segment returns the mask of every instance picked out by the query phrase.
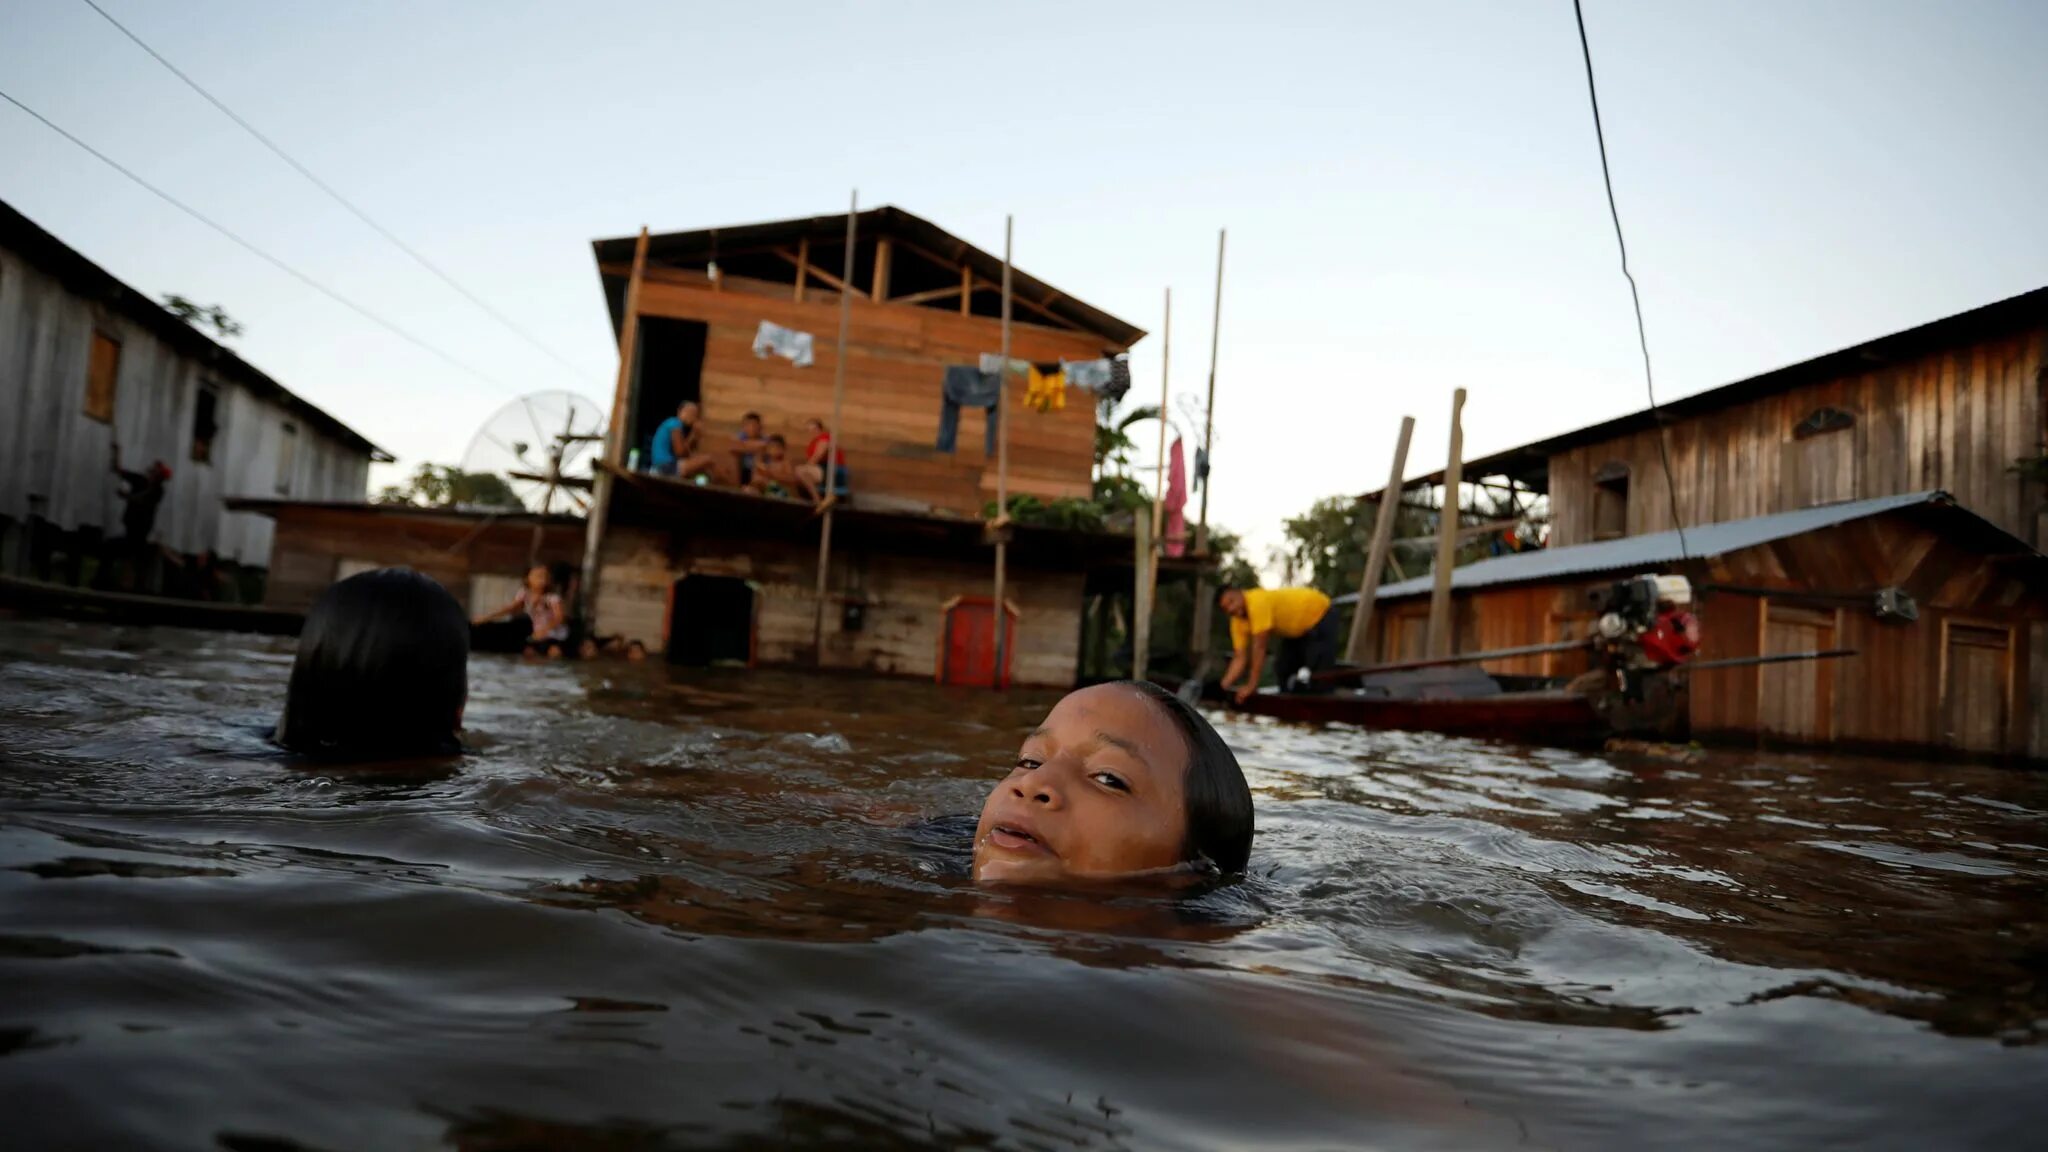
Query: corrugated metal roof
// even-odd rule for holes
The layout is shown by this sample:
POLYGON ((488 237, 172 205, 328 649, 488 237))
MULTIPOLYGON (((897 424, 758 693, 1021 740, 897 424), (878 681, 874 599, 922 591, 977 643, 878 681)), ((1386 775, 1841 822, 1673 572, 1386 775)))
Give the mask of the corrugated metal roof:
MULTIPOLYGON (((1682 550, 1678 531, 1666 531, 1587 544, 1515 554, 1479 561, 1453 570, 1453 590, 1638 569, 1693 558, 1712 557, 1887 512, 1927 504, 1945 504, 2001 536, 2008 535, 1958 506, 1945 491, 1932 490, 1831 504, 1739 520, 1687 527, 1682 550)), ((1427 575, 1378 588, 1376 600, 1393 599, 1432 592, 1433 577, 1427 575)), ((1338 598, 1337 603, 1356 603, 1356 593, 1338 598)), ((2022 550, 2032 551, 2022 542, 2012 538, 2011 543, 2022 550)))

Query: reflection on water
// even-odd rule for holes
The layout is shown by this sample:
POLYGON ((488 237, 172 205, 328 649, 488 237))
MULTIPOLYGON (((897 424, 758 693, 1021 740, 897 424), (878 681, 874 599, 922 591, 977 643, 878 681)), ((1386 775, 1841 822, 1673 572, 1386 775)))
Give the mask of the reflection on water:
POLYGON ((1251 778, 1261 814, 1251 878, 1184 901, 1133 890, 1077 895, 985 893, 965 882, 964 829, 932 818, 972 812, 1051 699, 839 678, 477 660, 469 716, 473 753, 452 765, 361 773, 303 769, 264 744, 290 662, 284 641, 13 621, 0 625, 0 1106, 13 1146, 611 1148, 1696 1147, 2016 1147, 2038 1137, 2048 1065, 2048 779, 2015 771, 1828 757, 1586 755, 1413 734, 1323 730, 1220 717, 1251 778))

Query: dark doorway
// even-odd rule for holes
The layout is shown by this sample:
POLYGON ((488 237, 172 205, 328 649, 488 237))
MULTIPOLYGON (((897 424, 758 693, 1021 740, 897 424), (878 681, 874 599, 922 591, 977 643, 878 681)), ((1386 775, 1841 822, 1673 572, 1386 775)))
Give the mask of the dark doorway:
POLYGON ((701 665, 730 662, 751 665, 753 653, 754 615, 754 592, 748 582, 740 578, 692 574, 673 584, 669 629, 666 646, 669 661, 674 664, 701 665))
POLYGON ((654 431, 661 421, 675 414, 677 407, 685 401, 701 400, 700 391, 708 328, 703 322, 642 316, 638 335, 635 398, 626 443, 629 450, 637 448, 643 461, 648 456, 654 431))

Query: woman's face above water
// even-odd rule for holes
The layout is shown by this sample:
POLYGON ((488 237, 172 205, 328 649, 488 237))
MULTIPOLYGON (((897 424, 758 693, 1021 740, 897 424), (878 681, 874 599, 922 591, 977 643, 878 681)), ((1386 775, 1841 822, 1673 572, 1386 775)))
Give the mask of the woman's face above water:
POLYGON ((1181 862, 1186 829, 1183 783, 1188 757, 1186 741, 1164 709, 1127 686, 1110 684, 1079 690, 1064 698, 1020 747, 1018 764, 987 798, 975 834, 973 872, 977 882, 1044 884, 1070 879, 1102 878, 1173 867, 1181 862))

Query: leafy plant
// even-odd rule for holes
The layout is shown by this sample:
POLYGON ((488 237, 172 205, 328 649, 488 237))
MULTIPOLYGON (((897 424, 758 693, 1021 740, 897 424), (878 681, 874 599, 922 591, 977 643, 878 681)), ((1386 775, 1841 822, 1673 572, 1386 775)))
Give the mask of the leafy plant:
POLYGON ((164 308, 195 328, 204 329, 210 327, 218 338, 225 339, 236 337, 244 333, 245 326, 232 319, 219 304, 201 305, 179 294, 166 294, 161 298, 164 308))
POLYGON ((432 507, 470 506, 522 511, 524 503, 503 477, 493 473, 468 473, 455 466, 423 463, 405 483, 384 487, 375 499, 375 503, 432 507))

